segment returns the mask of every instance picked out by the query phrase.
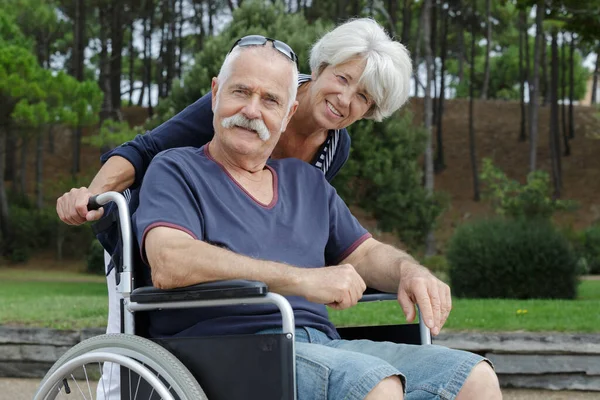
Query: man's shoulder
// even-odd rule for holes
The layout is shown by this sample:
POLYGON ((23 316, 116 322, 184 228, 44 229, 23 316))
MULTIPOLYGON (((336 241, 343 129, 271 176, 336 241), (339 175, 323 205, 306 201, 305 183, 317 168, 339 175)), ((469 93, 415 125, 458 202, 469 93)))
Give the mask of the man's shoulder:
POLYGON ((166 162, 189 163, 200 159, 205 158, 205 155, 203 147, 199 148, 193 147, 180 147, 178 148, 173 148, 162 151, 156 155, 152 162, 166 162))

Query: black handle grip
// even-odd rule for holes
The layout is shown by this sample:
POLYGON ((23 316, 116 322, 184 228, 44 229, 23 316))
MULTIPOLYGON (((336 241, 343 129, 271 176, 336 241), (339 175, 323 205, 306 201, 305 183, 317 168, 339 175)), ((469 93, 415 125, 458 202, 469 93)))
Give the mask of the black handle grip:
POLYGON ((89 198, 87 206, 88 211, 97 210, 102 207, 97 201, 98 194, 89 198))

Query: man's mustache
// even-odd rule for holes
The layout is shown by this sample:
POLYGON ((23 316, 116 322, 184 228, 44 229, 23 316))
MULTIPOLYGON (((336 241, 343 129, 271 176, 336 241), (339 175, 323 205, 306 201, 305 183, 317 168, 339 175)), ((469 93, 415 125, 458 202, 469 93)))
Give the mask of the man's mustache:
POLYGON ((233 116, 223 119, 221 124, 224 128, 228 129, 236 126, 251 130, 256 131, 260 139, 266 142, 271 136, 269 131, 262 119, 249 119, 242 114, 238 113, 233 116))

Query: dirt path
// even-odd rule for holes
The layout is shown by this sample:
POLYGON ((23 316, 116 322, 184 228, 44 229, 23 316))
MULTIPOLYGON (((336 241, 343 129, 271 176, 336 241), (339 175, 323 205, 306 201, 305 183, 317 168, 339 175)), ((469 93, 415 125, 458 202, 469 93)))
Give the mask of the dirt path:
MULTIPOLYGON (((556 391, 534 390, 508 389, 503 390, 504 400, 596 400, 600 397, 600 393, 571 391, 556 391)), ((0 378, 0 399, 4 400, 32 400, 40 380, 30 379, 18 379, 0 378)))

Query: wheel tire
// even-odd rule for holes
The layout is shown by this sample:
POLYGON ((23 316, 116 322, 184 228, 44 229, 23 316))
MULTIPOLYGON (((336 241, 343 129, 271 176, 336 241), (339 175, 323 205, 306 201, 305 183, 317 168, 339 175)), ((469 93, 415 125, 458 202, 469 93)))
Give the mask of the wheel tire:
MULTIPOLYGON (((101 351, 128 356, 143 363, 156 371, 161 369, 165 372, 161 376, 171 385, 173 390, 181 400, 207 400, 206 395, 190 371, 173 355, 163 347, 147 339, 135 335, 119 334, 106 334, 87 339, 70 349, 61 357, 57 361, 43 378, 42 383, 49 379, 57 369, 67 362, 81 355, 94 351, 101 351)), ((47 397, 47 392, 42 394, 47 397)), ((36 393, 36 397, 42 393, 36 393)))

